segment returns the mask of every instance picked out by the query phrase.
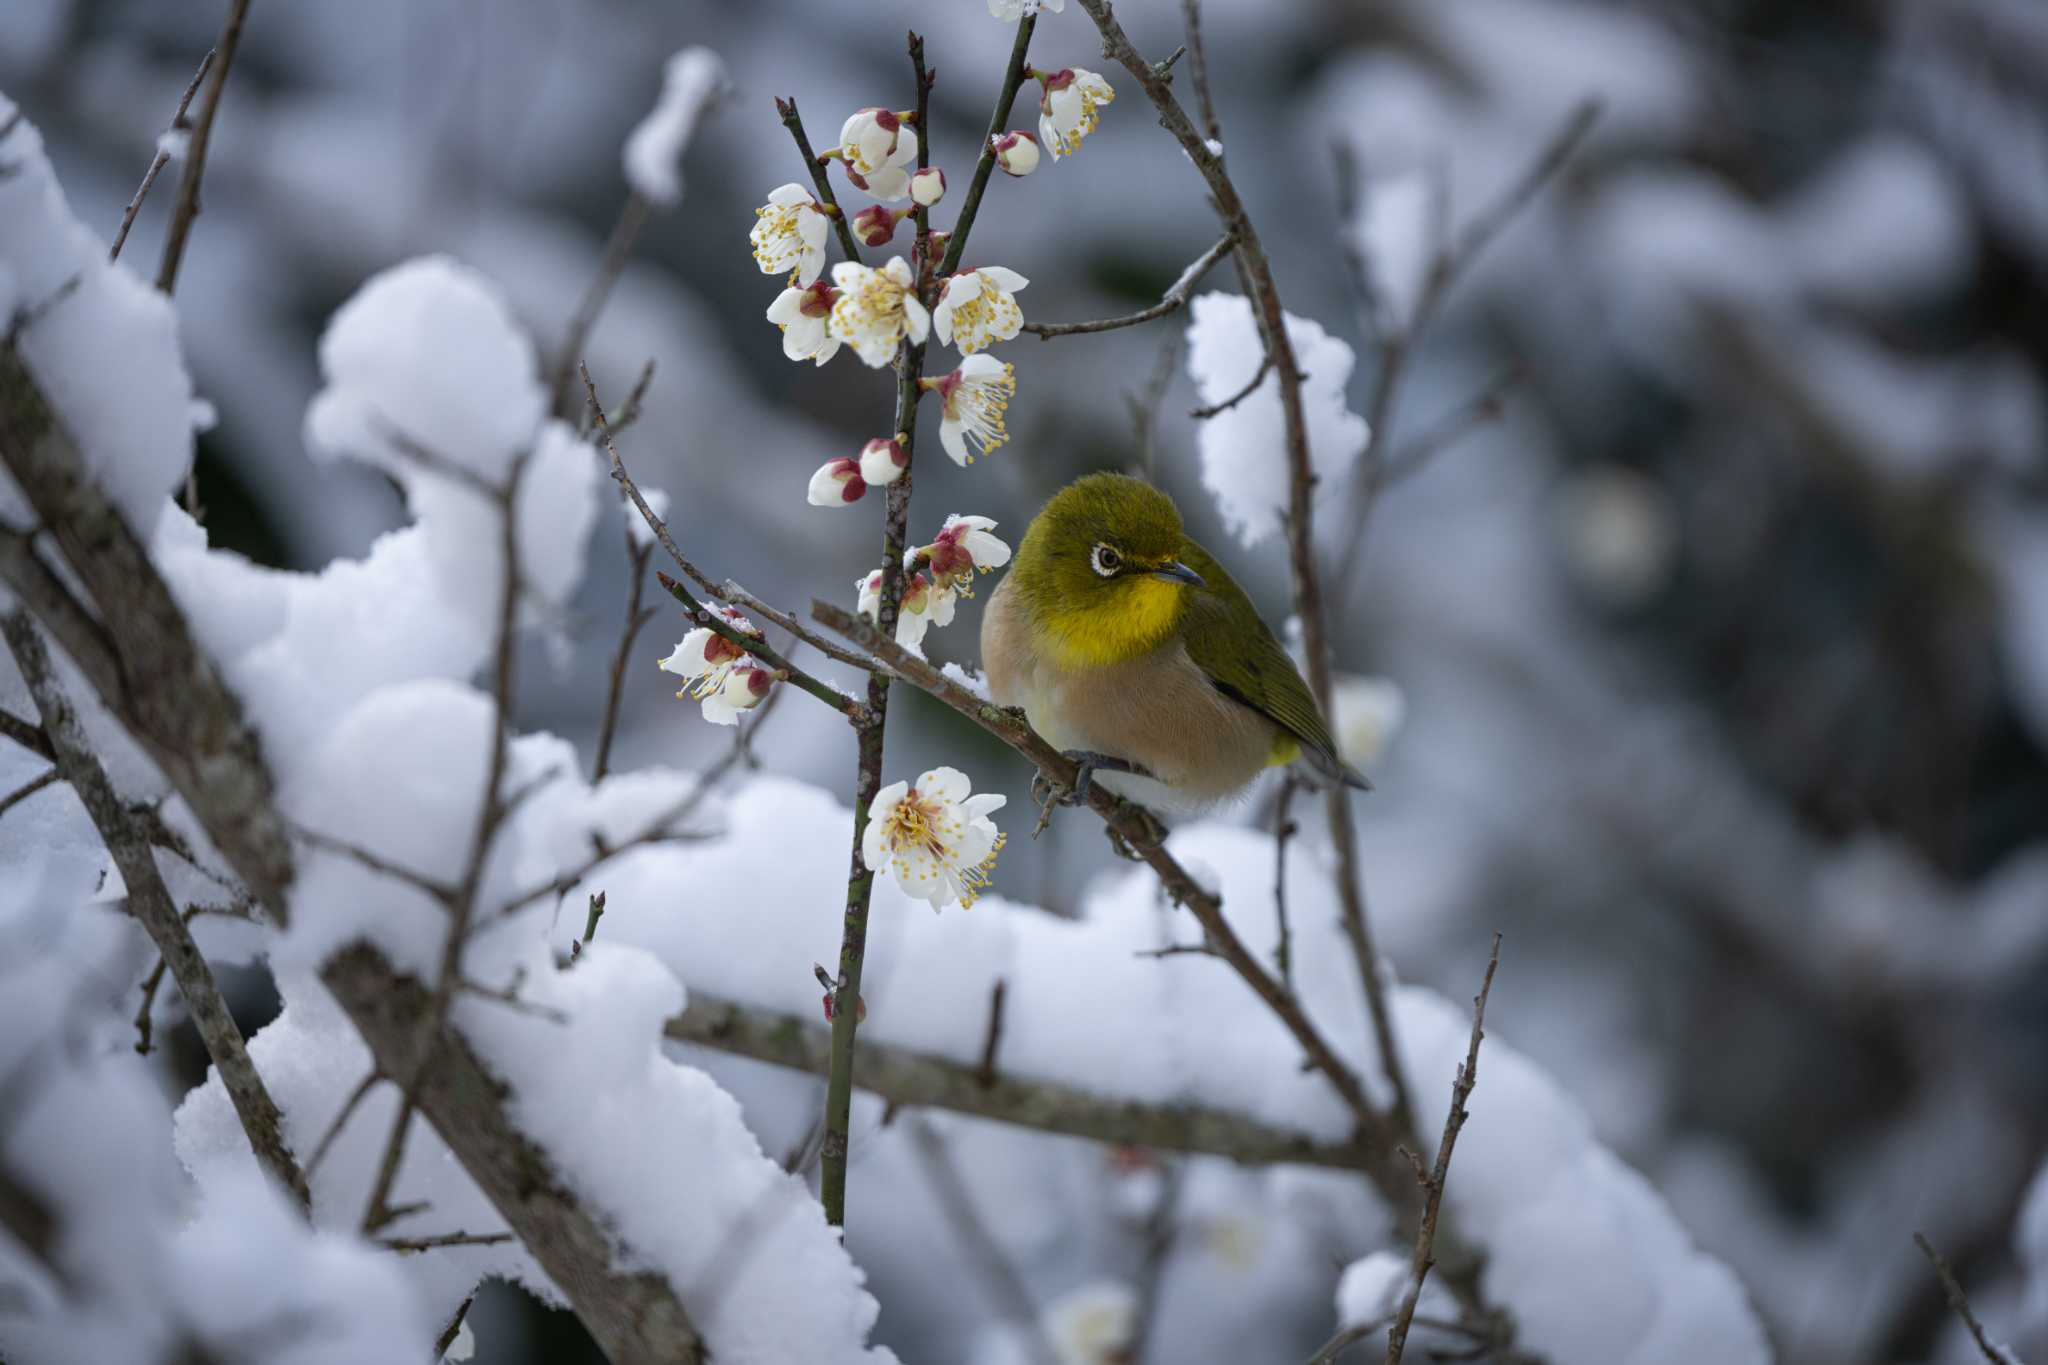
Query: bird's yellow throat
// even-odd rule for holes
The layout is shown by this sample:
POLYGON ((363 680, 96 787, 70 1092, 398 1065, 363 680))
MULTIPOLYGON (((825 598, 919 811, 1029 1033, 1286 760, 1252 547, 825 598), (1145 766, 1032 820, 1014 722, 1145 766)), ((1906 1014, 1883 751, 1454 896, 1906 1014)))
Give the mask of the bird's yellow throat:
POLYGON ((1065 667, 1097 667, 1130 661, 1158 646, 1178 623, 1188 585, 1148 576, 1131 578, 1121 591, 1098 607, 1057 606, 1040 623, 1044 643, 1056 662, 1065 667))

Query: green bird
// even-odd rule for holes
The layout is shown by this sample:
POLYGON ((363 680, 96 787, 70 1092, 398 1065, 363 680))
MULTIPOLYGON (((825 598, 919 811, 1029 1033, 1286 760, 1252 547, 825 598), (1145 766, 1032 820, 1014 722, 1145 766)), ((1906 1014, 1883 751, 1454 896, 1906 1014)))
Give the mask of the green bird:
POLYGON ((1000 704, 1021 707, 1036 730, 1081 766, 1075 800, 1097 772, 1108 789, 1145 804, 1195 810, 1239 794, 1267 767, 1303 758, 1323 776, 1364 789, 1370 784, 1341 759, 1311 691, 1246 594, 1209 552, 1186 534, 1178 510, 1166 494, 1137 479, 1107 473, 1084 476, 1057 493, 1033 520, 984 614, 980 644, 991 695, 1000 704))

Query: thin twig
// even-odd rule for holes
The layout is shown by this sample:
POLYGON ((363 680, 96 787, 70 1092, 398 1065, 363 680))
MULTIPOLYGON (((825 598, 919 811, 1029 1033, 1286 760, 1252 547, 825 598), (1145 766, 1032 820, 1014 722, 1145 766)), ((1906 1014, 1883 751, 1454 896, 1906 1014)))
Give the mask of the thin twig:
POLYGON ((1221 130, 1209 87, 1206 59, 1201 34, 1200 0, 1182 0, 1187 49, 1189 53, 1197 104, 1208 139, 1220 144, 1221 130))
POLYGON ((373 872, 396 879, 421 891, 444 905, 452 904, 458 893, 456 887, 397 863, 361 846, 300 825, 293 828, 294 836, 311 847, 350 858, 373 872))
POLYGON ((1111 331, 1138 325, 1168 316, 1186 306, 1195 287, 1233 248, 1233 240, 1226 234, 1192 263, 1168 289, 1159 303, 1129 315, 1074 323, 1023 323, 1022 330, 1046 339, 1064 336, 1111 331))
POLYGON ((936 273, 943 278, 957 270, 995 164, 995 143, 1007 129, 1014 102, 1028 70, 1028 54, 1037 19, 1036 14, 1027 14, 1018 21, 1018 28, 1002 83, 969 186, 936 273))
POLYGON ((1454 1080, 1450 1105, 1433 1167, 1427 1179, 1423 1220, 1416 1240, 1410 1276, 1390 1326, 1385 1365, 1399 1365, 1426 1278, 1434 1264, 1434 1246, 1439 1214, 1455 1143, 1468 1117, 1467 1103, 1476 1082, 1478 1053, 1484 1034, 1483 1025, 1487 1000, 1498 964, 1501 935, 1495 934, 1480 990, 1475 997, 1473 1022, 1469 1037, 1467 1055, 1454 1080))
POLYGON ((1002 1038, 1007 988, 1005 979, 998 977, 992 988, 979 1069, 979 1074, 985 1085, 993 1085, 997 1074, 997 1062, 1002 1038))
POLYGON ((629 530, 625 536, 628 564, 629 590, 625 620, 610 669, 606 699, 597 740, 591 782, 594 787, 603 781, 609 769, 610 752, 616 731, 626 669, 632 647, 639 633, 656 613, 653 608, 641 608, 646 572, 653 543, 637 543, 629 530))
POLYGON ((464 1299, 436 1339, 433 1358, 437 1363, 444 1358, 453 1345, 474 1302, 475 1296, 473 1292, 464 1299))
POLYGON ((455 1232, 422 1237, 401 1238, 393 1237, 376 1239, 376 1246, 403 1254, 410 1254, 446 1248, 499 1245, 513 1240, 513 1234, 509 1232, 474 1234, 459 1230, 455 1232))
POLYGON ((352 1091, 319 1140, 304 1167, 309 1188, 318 1170, 358 1107, 374 1087, 384 1076, 374 1065, 352 1091))
POLYGON ((218 1073, 259 1164, 291 1194, 303 1211, 309 1204, 308 1188, 285 1140, 282 1115, 249 1056, 245 1041, 155 864, 146 834, 125 806, 92 749, 77 714, 57 678, 41 633, 23 608, 17 607, 0 624, 18 669, 35 702, 63 775, 80 799, 127 885, 127 909, 150 935, 174 975, 196 1029, 218 1073))
MULTIPOLYGON (((848 261, 858 263, 861 259, 858 242, 853 234, 848 217, 836 202, 824 164, 814 152, 804 128, 795 98, 775 97, 775 105, 782 122, 793 138, 812 181, 818 199, 826 207, 827 215, 834 223, 840 244, 848 261)), ((921 146, 928 131, 920 125, 918 132, 921 146)))
POLYGON ((1287 843, 1299 828, 1290 818, 1290 805, 1298 784, 1292 774, 1283 772, 1275 804, 1274 827, 1275 862, 1274 895, 1277 926, 1277 937, 1274 953, 1275 966, 1282 983, 1290 992, 1294 990, 1291 936, 1286 897, 1287 843))
POLYGON ((1915 1231, 1914 1240, 1935 1271, 1949 1306, 1966 1326, 1979 1351, 1991 1365, 2020 1365, 2009 1351, 1991 1341, 1975 1314, 1961 1285, 1947 1261, 1938 1253, 1923 1233, 1915 1231))
POLYGON ((40 726, 4 708, 0 708, 0 736, 48 761, 54 761, 54 752, 40 726))
POLYGON ((1190 416, 1197 420, 1206 420, 1214 417, 1237 406, 1256 392, 1272 369, 1272 355, 1268 352, 1262 355, 1259 365, 1245 385, 1232 395, 1214 404, 1198 406, 1190 410, 1190 416))
POLYGON ((929 1119, 918 1117, 910 1125, 914 1147, 937 1204, 971 1270, 981 1282, 996 1316, 1006 1320, 1026 1345, 1027 1353, 1041 1365, 1056 1365, 1060 1359, 1044 1332, 1037 1307, 1022 1279, 976 1211, 970 1193, 954 1163, 946 1141, 929 1119))
POLYGON ((173 294, 193 221, 201 210, 200 192, 213 123, 238 47, 250 0, 230 0, 229 12, 215 48, 219 55, 213 79, 202 103, 190 135, 182 178, 169 222, 156 285, 161 293, 173 294))
POLYGON ((832 659, 869 673, 880 671, 880 666, 871 658, 845 648, 818 632, 811 629, 795 617, 755 596, 729 577, 720 585, 716 595, 720 601, 756 614, 832 659))
POLYGON ((1417 473, 1435 457, 1455 445, 1471 432, 1500 418, 1505 410, 1507 393, 1523 378, 1520 366, 1511 366, 1497 375, 1468 400, 1460 404, 1438 422, 1394 451, 1377 473, 1381 491, 1417 473))
POLYGON ((572 387, 577 365, 582 361, 588 338, 625 268, 638 237, 651 214, 652 203, 636 189, 628 193, 603 249, 597 270, 588 283, 565 330, 557 357, 551 389, 551 408, 557 418, 567 419, 573 410, 572 387))
MULTIPOLYGON (((137 190, 126 207, 116 235, 111 245, 108 258, 110 263, 117 259, 145 198, 159 175, 171 158, 169 151, 160 144, 137 190)), ((173 134, 186 132, 192 127, 186 115, 190 104, 217 55, 217 49, 209 48, 178 103, 169 130, 173 134)))
POLYGON ((0 816, 3 816, 15 806, 60 780, 60 770, 54 766, 0 798, 0 816))

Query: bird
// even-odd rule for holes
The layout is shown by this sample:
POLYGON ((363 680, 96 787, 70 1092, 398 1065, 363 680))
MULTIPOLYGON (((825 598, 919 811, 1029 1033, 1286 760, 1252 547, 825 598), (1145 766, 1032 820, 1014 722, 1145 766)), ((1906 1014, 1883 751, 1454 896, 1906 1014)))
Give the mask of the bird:
POLYGON ((1243 792, 1264 769, 1301 759, 1325 778, 1365 790, 1371 785, 1339 755, 1311 690, 1248 596, 1209 552, 1187 534, 1172 498, 1148 483, 1118 473, 1085 474, 1056 493, 1030 523, 1007 574, 989 600, 981 625, 982 661, 991 697, 999 705, 1021 708, 1033 728, 1080 767, 1067 802, 1084 801, 1090 782, 1143 805, 1190 812, 1214 807, 1243 792))

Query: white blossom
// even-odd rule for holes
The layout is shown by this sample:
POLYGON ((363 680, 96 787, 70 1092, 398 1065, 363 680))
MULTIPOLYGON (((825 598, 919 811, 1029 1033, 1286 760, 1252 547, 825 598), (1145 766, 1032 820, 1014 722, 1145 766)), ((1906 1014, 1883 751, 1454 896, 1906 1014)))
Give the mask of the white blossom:
POLYGON ((1041 1316, 1045 1334, 1061 1365, 1117 1365, 1126 1359, 1137 1325, 1137 1296, 1129 1286, 1114 1282, 1098 1282, 1081 1286, 1049 1304, 1041 1316))
POLYGON ((930 314, 917 297, 910 267, 899 255, 879 269, 847 261, 833 266, 833 279, 840 293, 832 308, 829 323, 831 335, 851 346, 865 364, 877 368, 888 365, 905 336, 915 343, 924 341, 930 326, 930 314))
POLYGON ((877 199, 890 202, 904 198, 909 192, 910 171, 906 167, 916 158, 919 144, 917 131, 887 108, 870 107, 858 111, 843 124, 839 148, 853 183, 877 199))
POLYGON ((971 795, 971 781, 956 768, 940 767, 923 773, 914 785, 899 781, 882 788, 871 803, 862 841, 862 860, 871 871, 888 870, 907 894, 927 900, 936 913, 956 901, 965 910, 985 887, 1004 838, 988 816, 1007 802, 1001 794, 971 795))
POLYGON ((919 549, 918 555, 928 566, 935 585, 971 597, 975 571, 988 572, 1010 561, 1012 551, 1004 541, 990 533, 997 521, 983 516, 954 514, 946 520, 934 542, 919 549))
POLYGON ((1024 16, 1044 12, 1059 13, 1063 12, 1066 0, 988 0, 988 6, 991 16, 1003 22, 1017 22, 1024 16))
MULTIPOLYGON (((773 677, 739 646, 706 626, 690 631, 670 655, 659 662, 660 668, 683 677, 691 684, 676 695, 700 701, 705 719, 714 724, 735 725, 739 712, 758 704, 765 697, 773 677)), ((759 631, 742 615, 728 608, 713 608, 721 618, 744 634, 759 636, 759 631)))
POLYGON ((863 476, 860 462, 848 457, 841 457, 827 462, 814 473, 808 485, 807 500, 812 506, 841 507, 859 501, 867 492, 867 483, 863 476))
POLYGON ((916 204, 928 208, 940 202, 946 190, 946 179, 943 170, 937 167, 925 167, 911 175, 909 190, 911 197, 916 204))
POLYGON ((1027 176, 1038 167, 1041 155, 1040 143, 1034 135, 1026 131, 1014 130, 1006 132, 993 140, 992 146, 997 167, 1013 178, 1027 176))
POLYGON ((1067 68, 1041 77, 1042 88, 1039 125, 1040 140, 1057 160, 1078 150, 1083 139, 1095 130, 1099 120, 1099 108, 1114 101, 1114 91, 1106 79, 1094 72, 1079 68, 1067 68))
POLYGON ((878 204, 872 205, 856 214, 852 222, 852 229, 857 240, 868 247, 880 247, 889 243, 893 237, 900 219, 897 211, 878 204))
POLYGON ((941 443, 948 455, 959 465, 970 464, 977 454, 984 454, 1007 441, 1005 414, 1016 387, 1013 366, 984 353, 967 357, 958 368, 942 378, 923 380, 923 384, 939 394, 942 402, 941 443))
POLYGON ((973 355, 997 341, 1013 339, 1022 328, 1023 317, 1014 295, 1028 286, 1028 279, 1003 267, 984 267, 962 271, 951 276, 932 314, 933 327, 942 343, 956 344, 963 355, 973 355))
POLYGON ((885 486, 896 481, 907 467, 908 457, 900 442, 892 438, 875 438, 866 442, 859 460, 859 468, 862 479, 871 486, 885 486))
MULTIPOLYGON (((949 625, 954 617, 959 593, 953 588, 935 584, 925 573, 912 571, 906 566, 906 581, 895 632, 897 643, 909 649, 920 650, 924 636, 931 627, 949 625)), ((857 611, 879 624, 882 573, 876 569, 855 583, 859 592, 857 611)), ((916 555, 914 551, 905 558, 914 564, 916 555)))
POLYGON ((756 261, 762 273, 780 275, 795 269, 798 285, 808 285, 819 277, 825 263, 825 242, 830 230, 827 215, 807 189, 792 182, 772 190, 765 205, 756 209, 757 221, 750 234, 756 261))
POLYGON ((1372 764, 1399 729, 1405 715, 1405 697, 1400 687, 1387 678, 1346 675, 1337 680, 1332 698, 1333 726, 1340 755, 1355 767, 1364 768, 1372 764))
POLYGON ((841 342, 830 334, 828 323, 839 291, 825 281, 815 281, 806 286, 786 288, 765 311, 767 319, 777 324, 783 334, 783 353, 790 359, 799 361, 810 359, 818 366, 824 365, 840 348, 841 342))

